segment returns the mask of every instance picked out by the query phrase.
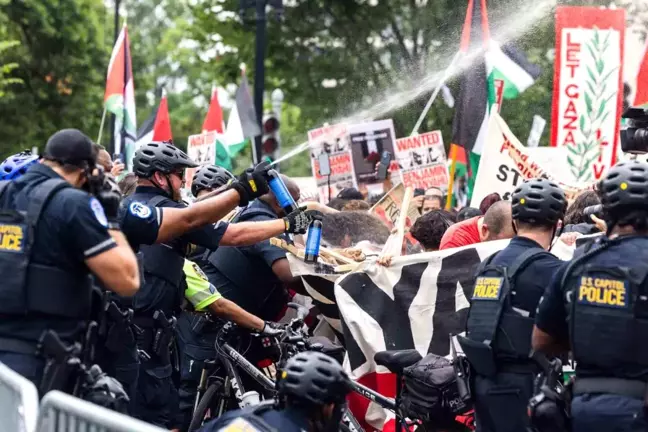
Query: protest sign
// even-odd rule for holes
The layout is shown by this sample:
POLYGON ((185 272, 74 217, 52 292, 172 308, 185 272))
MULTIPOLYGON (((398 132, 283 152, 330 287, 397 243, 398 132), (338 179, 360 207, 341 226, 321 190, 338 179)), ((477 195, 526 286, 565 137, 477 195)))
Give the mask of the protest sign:
POLYGON ((357 188, 357 184, 354 169, 351 152, 349 146, 349 138, 346 124, 337 124, 314 129, 308 132, 312 172, 317 184, 320 201, 324 203, 328 202, 330 198, 334 198, 342 189, 350 187, 357 188), (328 153, 331 175, 327 176, 320 175, 320 170, 318 158, 323 153, 328 153))
MULTIPOLYGON (((217 140, 220 135, 216 132, 208 132, 200 134, 188 136, 187 154, 191 159, 200 165, 208 164, 213 165, 215 164, 216 151, 217 140)), ((196 168, 186 169, 185 179, 186 177, 185 188, 190 189, 193 177, 196 171, 196 168)))
MULTIPOLYGON (((395 226, 400 215, 400 211, 405 195, 405 186, 401 182, 384 195, 369 211, 380 219, 391 229, 395 226)), ((408 231, 420 216, 419 210, 412 204, 410 204, 405 226, 408 231)), ((412 237, 410 233, 406 231, 405 238, 411 245, 417 244, 416 240, 412 237)))
POLYGON ((482 151, 479 170, 477 176, 471 202, 471 207, 478 207, 482 199, 490 193, 497 192, 505 199, 509 199, 513 189, 527 179, 541 177, 547 178, 555 181, 562 187, 569 199, 581 190, 591 187, 592 183, 583 183, 577 184, 569 183, 563 180, 564 170, 560 170, 560 166, 552 162, 551 166, 559 168, 551 171, 546 170, 530 154, 529 149, 525 148, 513 134, 500 116, 496 113, 491 113, 486 142, 482 151))
MULTIPOLYGON (((393 120, 385 120, 349 125, 348 130, 351 148, 354 169, 356 177, 358 183, 376 183, 375 176, 376 165, 379 161, 384 150, 394 155, 394 144, 396 140, 394 131, 393 120)), ((392 172, 392 182, 397 184, 399 175, 390 168, 392 172)), ((392 168, 396 165, 392 163, 392 168)))
POLYGON ((448 183, 448 177, 447 160, 444 146, 442 136, 440 131, 434 131, 423 134, 399 139, 396 140, 395 153, 396 159, 400 165, 402 180, 403 184, 407 187, 426 189, 433 187, 447 187, 448 183))
POLYGON ((539 142, 543 132, 546 125, 546 120, 538 115, 534 115, 533 120, 532 126, 527 142, 527 147, 534 148, 538 147, 539 142))
POLYGON ((619 127, 623 98, 623 59, 625 24, 625 11, 621 9, 609 9, 590 7, 558 7, 556 15, 556 48, 551 139, 551 146, 564 146, 568 149, 569 181, 588 182, 601 179, 617 159, 619 127))

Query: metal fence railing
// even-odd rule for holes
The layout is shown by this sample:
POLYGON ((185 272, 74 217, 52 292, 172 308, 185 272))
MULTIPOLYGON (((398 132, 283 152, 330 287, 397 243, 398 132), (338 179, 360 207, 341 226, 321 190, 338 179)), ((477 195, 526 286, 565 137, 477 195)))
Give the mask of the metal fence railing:
POLYGON ((39 403, 38 392, 34 384, 28 380, 1 363, 0 364, 0 429, 13 432, 34 432, 39 409, 39 403))
POLYGON ((98 406, 58 391, 51 391, 45 395, 41 403, 36 432, 168 432, 166 430, 98 406))

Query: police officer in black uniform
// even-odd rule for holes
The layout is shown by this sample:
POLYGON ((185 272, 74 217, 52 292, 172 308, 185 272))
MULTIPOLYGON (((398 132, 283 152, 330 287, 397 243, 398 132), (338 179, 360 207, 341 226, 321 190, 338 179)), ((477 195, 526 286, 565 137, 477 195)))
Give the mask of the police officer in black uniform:
POLYGON ((559 222, 564 216, 567 204, 564 193, 556 184, 544 179, 532 179, 517 187, 512 196, 512 218, 516 235, 506 248, 486 259, 477 270, 472 302, 468 317, 466 338, 460 337, 459 341, 476 374, 473 391, 478 432, 523 432, 528 424, 526 411, 528 399, 532 397, 534 377, 540 371, 538 366, 531 358, 531 335, 536 307, 553 274, 561 266, 561 261, 549 252, 559 222))
POLYGON ((607 237, 576 252, 574 260, 562 266, 544 295, 538 310, 533 336, 533 348, 551 354, 566 353, 571 349, 576 366, 571 410, 573 432, 647 431, 646 406, 648 374, 648 346, 644 342, 648 328, 648 164, 633 161, 620 163, 612 168, 598 186, 607 228, 607 237))
MULTIPOLYGON (((305 232, 310 221, 308 215, 303 212, 294 212, 282 220, 259 224, 237 224, 217 223, 193 230, 171 241, 155 245, 141 247, 145 281, 139 293, 133 298, 134 322, 142 330, 138 335, 138 347, 146 354, 140 368, 133 412, 135 416, 154 424, 172 428, 177 425, 178 395, 172 377, 173 365, 169 346, 173 338, 175 323, 174 315, 179 311, 183 301, 185 288, 183 266, 191 243, 215 250, 220 245, 250 244, 285 232, 305 232)), ((184 182, 185 169, 197 166, 185 153, 169 143, 150 143, 143 146, 136 152, 133 163, 134 171, 138 178, 138 186, 133 194, 124 201, 123 208, 130 208, 133 202, 144 204, 151 208, 185 208, 186 204, 180 201, 180 189, 184 182)), ((213 199, 223 203, 224 213, 240 205, 244 205, 267 192, 267 166, 261 165, 245 172, 229 185, 228 190, 213 199)))
POLYGON ((339 424, 346 408, 345 399, 350 390, 348 378, 339 364, 332 358, 316 351, 300 353, 288 360, 284 369, 279 372, 277 380, 278 402, 275 406, 265 403, 240 410, 228 412, 199 429, 202 432, 216 432, 222 428, 238 426, 243 430, 266 432, 274 431, 289 432, 322 432, 339 430, 339 424))
POLYGON ((53 134, 47 142, 41 163, 31 167, 23 176, 11 182, 0 182, 0 260, 0 361, 27 378, 39 386, 46 360, 37 354, 37 344, 42 334, 47 330, 55 331, 64 343, 80 342, 90 317, 92 284, 90 274, 94 274, 106 287, 122 296, 132 296, 138 291, 140 282, 136 258, 119 228, 117 217, 121 196, 114 180, 108 176, 103 177, 95 165, 96 155, 92 141, 79 130, 65 129, 53 134))

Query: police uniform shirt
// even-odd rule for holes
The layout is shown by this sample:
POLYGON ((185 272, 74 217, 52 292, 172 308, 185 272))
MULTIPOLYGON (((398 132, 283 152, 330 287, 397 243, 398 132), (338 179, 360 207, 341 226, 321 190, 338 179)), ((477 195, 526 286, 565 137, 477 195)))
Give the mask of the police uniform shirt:
MULTIPOLYGON (((68 187, 57 192, 46 205, 36 228, 31 260, 33 263, 53 266, 71 273, 88 274, 89 270, 85 264, 86 260, 116 247, 116 243, 108 232, 108 222, 102 206, 96 198, 79 189, 68 187)), ((28 341, 37 342, 42 332, 47 329, 55 330, 63 339, 71 339, 80 326, 78 321, 42 315, 36 316, 27 315, 15 318, 7 317, 0 318, 0 336, 16 338, 28 341)), ((21 192, 28 195, 35 186, 48 179, 61 177, 47 165, 36 164, 24 176, 14 182, 15 190, 14 197, 21 192)), ((47 292, 47 286, 43 291, 47 292)))
POLYGON ((155 207, 151 207, 139 201, 135 201, 128 197, 123 203, 120 208, 119 217, 121 230, 132 248, 136 253, 139 249, 140 245, 151 245, 156 242, 163 219, 163 211, 159 208, 155 207))
MULTIPOLYGON (((269 426, 278 431, 285 432, 301 432, 311 430, 312 428, 309 418, 306 414, 296 409, 289 407, 280 411, 272 408, 257 415, 269 426)), ((199 430, 201 432, 232 432, 244 430, 266 432, 245 419, 246 414, 254 411, 255 407, 249 407, 241 410, 226 412, 218 418, 208 423, 199 430)))
MULTIPOLYGON (((512 306, 529 312, 530 316, 534 316, 538 303, 546 288, 549 284, 553 275, 562 264, 563 262, 554 256, 547 255, 538 257, 528 264, 525 269, 519 272, 515 281, 516 295, 512 297, 512 306)), ((490 265, 509 267, 524 252, 529 249, 536 248, 541 249, 542 247, 535 241, 528 238, 517 236, 512 239, 507 246, 494 257, 490 265)))
MULTIPOLYGON (((260 292, 258 298, 264 298, 271 289, 283 284, 270 269, 274 263, 278 260, 286 258, 286 252, 282 249, 275 246, 271 245, 269 240, 264 240, 253 245, 236 247, 242 252, 249 257, 259 269, 268 275, 267 281, 267 285, 262 287, 250 287, 260 292)), ((249 302, 249 291, 240 289, 218 270, 214 266, 210 265, 203 269, 207 275, 210 281, 220 292, 224 297, 241 306, 249 302)), ((273 214, 276 214, 269 205, 260 200, 256 200, 241 213, 255 209, 262 208, 273 214)), ((258 214, 244 220, 245 222, 252 221, 265 221, 277 219, 265 214, 258 214)), ((277 317, 267 317, 267 319, 272 319, 277 317)), ((239 267, 238 271, 245 271, 239 267)))
MULTIPOLYGON (((144 283, 134 298, 133 306, 136 311, 152 313, 159 308, 169 315, 180 307, 178 294, 175 290, 165 289, 168 283, 159 277, 147 274, 144 283)), ((161 245, 161 247, 168 247, 178 250, 188 251, 190 244, 196 244, 212 250, 216 250, 229 224, 222 222, 210 224, 187 233, 161 245)), ((172 200, 159 188, 147 186, 138 186, 135 191, 129 198, 129 203, 135 202, 148 203, 154 196, 161 196, 165 199, 156 207, 185 208, 186 204, 172 200)))

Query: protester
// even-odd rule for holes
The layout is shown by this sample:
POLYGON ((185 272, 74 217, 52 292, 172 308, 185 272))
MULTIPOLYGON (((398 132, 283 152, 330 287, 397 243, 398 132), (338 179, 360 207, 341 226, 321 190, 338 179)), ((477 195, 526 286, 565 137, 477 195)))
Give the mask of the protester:
POLYGON ((435 251, 439 250, 440 243, 443 236, 447 230, 454 222, 454 217, 451 213, 444 210, 432 210, 417 219, 410 231, 412 235, 422 246, 425 252, 435 251))
POLYGON ((574 232, 582 234, 593 234, 599 231, 595 224, 590 217, 584 213, 584 209, 601 204, 601 202, 596 192, 587 190, 580 193, 568 208, 565 218, 563 232, 565 233, 574 232))
POLYGON ((442 196, 438 196, 434 195, 435 196, 426 196, 423 202, 422 213, 423 215, 431 211, 436 210, 442 209, 444 206, 444 200, 442 196))
POLYGON ((512 238, 515 234, 513 230, 511 215, 511 203, 507 201, 499 201, 492 205, 483 217, 475 217, 453 225, 445 233, 441 241, 440 250, 464 246, 487 241, 512 238))
POLYGON ((471 207, 464 207, 457 213, 456 220, 457 222, 461 222, 478 216, 482 216, 484 213, 483 213, 478 209, 471 207))
POLYGON ((497 193, 492 193, 483 198, 479 206, 479 211, 480 209, 481 214, 486 214, 487 211, 494 203, 502 200, 501 196, 497 193))
POLYGON ((339 192, 336 198, 338 198, 348 200, 364 200, 364 197, 362 193, 358 190, 354 188, 345 188, 339 192))
POLYGON ((365 241, 374 246, 381 246, 385 244, 390 234, 390 232, 386 225, 378 218, 368 213, 362 212, 339 212, 339 213, 324 215, 322 233, 322 241, 331 246, 337 248, 346 248, 357 245, 359 243, 365 241))
POLYGON ((370 208, 369 204, 365 201, 361 200, 348 200, 342 207, 340 210, 343 211, 368 211, 370 208))
POLYGON ((94 144, 96 148, 94 149, 97 153, 97 164, 103 167, 105 173, 109 173, 117 178, 125 169, 125 165, 119 160, 115 163, 109 153, 102 145, 94 144))

